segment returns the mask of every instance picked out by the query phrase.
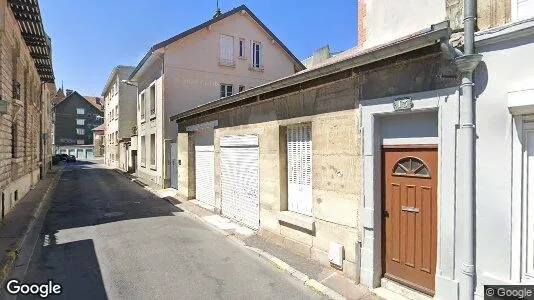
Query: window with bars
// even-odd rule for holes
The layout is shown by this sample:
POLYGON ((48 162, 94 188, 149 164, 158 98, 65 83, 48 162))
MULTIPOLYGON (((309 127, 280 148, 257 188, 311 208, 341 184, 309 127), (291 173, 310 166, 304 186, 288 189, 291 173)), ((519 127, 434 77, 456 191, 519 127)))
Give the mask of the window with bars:
POLYGON ((287 127, 287 153, 288 175, 288 210, 307 215, 312 215, 312 127, 310 123, 294 124, 287 127))

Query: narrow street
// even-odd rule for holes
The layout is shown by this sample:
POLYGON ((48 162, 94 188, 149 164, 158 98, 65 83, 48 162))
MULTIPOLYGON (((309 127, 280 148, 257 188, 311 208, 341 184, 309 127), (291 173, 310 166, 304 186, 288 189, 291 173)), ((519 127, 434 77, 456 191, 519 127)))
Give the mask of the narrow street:
POLYGON ((80 163, 66 166, 53 197, 37 247, 24 282, 45 282, 50 279, 63 287, 61 296, 51 299, 318 299, 320 296, 242 247, 229 241, 222 235, 200 222, 194 220, 166 201, 157 197, 114 171, 92 163, 80 163))

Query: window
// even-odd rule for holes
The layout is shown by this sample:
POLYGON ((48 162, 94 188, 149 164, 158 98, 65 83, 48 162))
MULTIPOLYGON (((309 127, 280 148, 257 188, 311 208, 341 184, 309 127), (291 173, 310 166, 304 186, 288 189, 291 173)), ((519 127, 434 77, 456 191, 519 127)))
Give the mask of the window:
POLYGON ((522 281, 527 282, 534 280, 534 187, 534 131, 534 123, 524 123, 523 132, 523 147, 522 158, 523 170, 522 188, 523 200, 521 212, 522 216, 522 243, 524 247, 522 251, 522 264, 525 268, 522 268, 522 281))
POLYGON ((77 141, 76 139, 76 144, 79 145, 83 145, 84 144, 84 140, 78 139, 77 141))
POLYGON ((85 109, 83 108, 76 108, 76 113, 79 115, 84 115, 85 113, 85 109))
POLYGON ((156 151, 155 138, 155 134, 151 134, 150 137, 150 165, 152 169, 155 169, 156 161, 156 151))
POLYGON ((239 85, 238 90, 238 92, 243 92, 245 90, 245 86, 241 85, 239 85))
POLYGON ((85 133, 85 129, 83 128, 77 128, 76 130, 78 135, 84 135, 85 133))
POLYGON ((118 119, 119 115, 119 107, 120 106, 116 105, 115 110, 115 118, 118 119))
POLYGON ((155 114, 155 105, 156 91, 156 87, 154 83, 150 88, 149 90, 150 90, 149 96, 150 102, 150 116, 156 115, 155 114))
POLYGON ((18 120, 15 120, 12 124, 11 131, 12 139, 11 148, 11 152, 12 158, 14 158, 18 157, 17 148, 19 138, 18 137, 17 126, 18 128, 18 120))
POLYGON ((118 131, 116 131, 115 134, 115 143, 118 144, 119 136, 118 135, 118 131))
POLYGON ((220 35, 220 64, 222 65, 229 66, 233 66, 234 64, 234 51, 233 36, 224 35, 220 35))
POLYGON ((76 119, 76 123, 77 125, 81 125, 81 126, 85 125, 85 119, 76 119))
POLYGON ((417 177, 422 177, 426 178, 430 177, 430 173, 429 173, 428 169, 422 161, 417 158, 413 157, 407 157, 398 161, 395 165, 393 171, 393 176, 417 177))
POLYGON ((144 121, 145 119, 146 106, 145 103, 145 94, 144 92, 140 94, 139 108, 140 110, 141 121, 144 121))
POLYGON ((245 58, 245 40, 242 38, 240 38, 239 41, 239 57, 241 58, 245 58))
POLYGON ((288 181, 288 210, 307 215, 312 215, 312 128, 310 123, 292 125, 287 127, 287 159, 288 181))
POLYGON ((145 167, 146 163, 146 151, 145 136, 141 136, 141 140, 140 145, 141 155, 140 162, 142 167, 145 167))
POLYGON ((512 0, 512 20, 517 21, 515 20, 520 20, 529 18, 534 16, 534 0, 512 0))
POLYGON ((252 67, 256 69, 260 69, 262 68, 261 63, 262 63, 261 56, 261 44, 258 42, 252 42, 252 56, 251 54, 252 60, 252 67))
POLYGON ((220 96, 221 98, 225 97, 232 96, 233 92, 233 86, 229 84, 221 84, 220 87, 220 96))

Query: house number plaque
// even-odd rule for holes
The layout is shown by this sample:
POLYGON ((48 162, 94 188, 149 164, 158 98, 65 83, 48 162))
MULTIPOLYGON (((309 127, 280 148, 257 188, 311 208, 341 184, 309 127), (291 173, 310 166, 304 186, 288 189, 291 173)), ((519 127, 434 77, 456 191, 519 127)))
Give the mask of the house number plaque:
POLYGON ((405 97, 403 98, 396 98, 393 103, 394 110, 396 111, 409 110, 413 108, 413 102, 411 97, 405 97))

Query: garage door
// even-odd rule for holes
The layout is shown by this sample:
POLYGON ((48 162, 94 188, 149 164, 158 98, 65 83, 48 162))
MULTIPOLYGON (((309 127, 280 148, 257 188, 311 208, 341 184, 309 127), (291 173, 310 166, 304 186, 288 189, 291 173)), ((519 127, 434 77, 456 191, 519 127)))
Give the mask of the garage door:
POLYGON ((221 149, 221 206, 222 214, 231 218, 253 229, 258 229, 259 225, 259 161, 258 136, 254 135, 245 135, 241 136, 227 136, 221 137, 220 143, 221 149))
POLYGON ((92 149, 87 149, 86 152, 86 156, 84 156, 88 159, 93 159, 94 156, 93 151, 92 149))
POLYGON ((214 146, 212 145, 210 146, 195 146, 195 167, 196 189, 196 199, 215 207, 214 186, 214 146))

